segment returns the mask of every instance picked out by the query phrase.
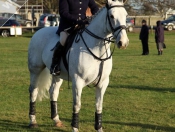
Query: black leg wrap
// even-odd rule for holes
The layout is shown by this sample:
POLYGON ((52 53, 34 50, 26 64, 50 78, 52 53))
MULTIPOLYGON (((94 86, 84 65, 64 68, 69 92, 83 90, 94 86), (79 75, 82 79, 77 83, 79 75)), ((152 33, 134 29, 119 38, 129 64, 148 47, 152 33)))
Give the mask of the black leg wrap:
POLYGON ((36 103, 34 102, 30 102, 29 115, 35 115, 36 111, 35 106, 36 103))
POLYGON ((102 126, 102 114, 97 114, 95 111, 95 130, 99 130, 102 126))
POLYGON ((71 126, 77 128, 79 128, 79 113, 75 114, 77 113, 73 113, 72 116, 72 121, 71 126))
POLYGON ((160 53, 162 52, 158 51, 158 55, 162 54, 160 53))
POLYGON ((52 101, 50 102, 51 106, 51 119, 55 118, 57 114, 57 101, 52 101))

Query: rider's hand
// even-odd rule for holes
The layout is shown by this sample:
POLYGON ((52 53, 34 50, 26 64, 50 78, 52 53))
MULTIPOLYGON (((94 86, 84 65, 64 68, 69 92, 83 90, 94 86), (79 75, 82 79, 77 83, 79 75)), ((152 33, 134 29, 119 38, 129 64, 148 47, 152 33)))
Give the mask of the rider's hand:
POLYGON ((80 25, 84 25, 88 24, 88 22, 85 18, 85 20, 81 20, 77 21, 77 24, 80 25))

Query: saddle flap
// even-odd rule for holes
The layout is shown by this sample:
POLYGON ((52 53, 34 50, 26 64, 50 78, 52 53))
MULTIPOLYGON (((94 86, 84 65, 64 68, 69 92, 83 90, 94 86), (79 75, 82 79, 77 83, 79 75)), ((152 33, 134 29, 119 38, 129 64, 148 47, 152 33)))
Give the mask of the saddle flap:
POLYGON ((68 63, 66 59, 66 55, 70 48, 71 48, 74 41, 75 37, 77 34, 77 32, 74 32, 70 34, 67 39, 65 44, 64 51, 62 56, 64 65, 67 71, 68 71, 68 63))

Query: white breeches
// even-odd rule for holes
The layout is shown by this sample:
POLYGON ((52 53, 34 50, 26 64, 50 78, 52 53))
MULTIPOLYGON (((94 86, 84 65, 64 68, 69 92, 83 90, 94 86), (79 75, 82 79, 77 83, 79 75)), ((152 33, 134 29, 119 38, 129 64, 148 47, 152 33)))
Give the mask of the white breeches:
POLYGON ((64 46, 67 39, 69 35, 70 34, 66 31, 62 31, 61 33, 60 31, 60 42, 62 46, 64 46))

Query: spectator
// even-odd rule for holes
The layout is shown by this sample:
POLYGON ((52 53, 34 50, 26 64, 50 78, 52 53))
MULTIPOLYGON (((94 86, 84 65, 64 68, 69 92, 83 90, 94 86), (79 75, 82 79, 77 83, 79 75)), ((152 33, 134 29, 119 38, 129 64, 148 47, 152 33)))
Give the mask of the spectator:
POLYGON ((163 51, 164 39, 164 30, 161 24, 161 21, 157 21, 157 27, 155 29, 155 40, 158 52, 158 55, 162 55, 163 51))
POLYGON ((37 19, 38 18, 34 17, 33 22, 33 26, 36 26, 37 19))
POLYGON ((142 47, 142 51, 143 49, 142 55, 148 55, 149 53, 148 41, 149 37, 149 31, 148 27, 146 23, 146 20, 142 20, 142 25, 139 37, 140 41, 141 39, 142 47))

